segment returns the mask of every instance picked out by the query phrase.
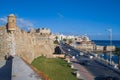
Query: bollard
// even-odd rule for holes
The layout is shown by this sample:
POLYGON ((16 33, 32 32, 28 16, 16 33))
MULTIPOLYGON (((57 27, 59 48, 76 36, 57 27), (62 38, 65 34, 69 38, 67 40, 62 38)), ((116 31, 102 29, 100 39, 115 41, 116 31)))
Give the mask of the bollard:
POLYGON ((71 57, 74 59, 75 59, 75 56, 71 57))
POLYGON ((70 59, 68 59, 67 62, 70 63, 70 59))
POLYGON ((74 65, 72 64, 71 63, 71 68, 74 69, 74 65))
POLYGON ((78 79, 81 79, 80 73, 81 72, 77 71, 76 76, 78 79))
POLYGON ((116 64, 115 63, 114 68, 118 69, 118 65, 116 64))
POLYGON ((107 62, 109 62, 108 58, 106 61, 107 62))

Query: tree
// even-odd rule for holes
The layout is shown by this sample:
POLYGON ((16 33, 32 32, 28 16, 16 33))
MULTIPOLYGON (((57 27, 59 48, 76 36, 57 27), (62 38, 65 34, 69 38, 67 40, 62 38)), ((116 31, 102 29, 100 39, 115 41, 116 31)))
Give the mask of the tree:
POLYGON ((58 36, 56 36, 55 39, 58 40, 58 36))
POLYGON ((72 39, 69 39, 69 44, 71 44, 73 42, 72 39))
POLYGON ((54 44, 59 44, 58 37, 57 35, 55 38, 54 44))
POLYGON ((67 41, 64 37, 63 41, 66 42, 67 41))
POLYGON ((60 41, 56 40, 55 39, 54 44, 59 44, 59 42, 60 41))
POLYGON ((118 66, 120 69, 120 47, 117 47, 115 51, 115 55, 116 53, 119 57, 119 61, 118 66))

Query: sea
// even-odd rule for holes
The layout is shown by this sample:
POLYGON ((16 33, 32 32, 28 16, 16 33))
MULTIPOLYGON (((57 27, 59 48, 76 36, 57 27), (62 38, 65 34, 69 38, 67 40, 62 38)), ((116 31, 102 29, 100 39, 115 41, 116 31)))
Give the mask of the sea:
MULTIPOLYGON (((96 45, 106 46, 110 45, 110 40, 93 40, 91 41, 95 42, 96 45)), ((112 43, 113 46, 120 47, 120 40, 113 40, 112 43)))
MULTIPOLYGON (((96 45, 106 46, 110 45, 110 41, 108 40, 93 40, 91 41, 95 42, 96 45)), ((117 64, 118 64, 119 58, 117 55, 113 54, 112 55, 111 59, 112 61, 113 62, 117 64)), ((109 53, 103 53, 99 56, 102 58, 109 61, 110 59, 109 53)), ((120 47, 120 40, 113 40, 112 43, 112 45, 116 47, 120 47)))

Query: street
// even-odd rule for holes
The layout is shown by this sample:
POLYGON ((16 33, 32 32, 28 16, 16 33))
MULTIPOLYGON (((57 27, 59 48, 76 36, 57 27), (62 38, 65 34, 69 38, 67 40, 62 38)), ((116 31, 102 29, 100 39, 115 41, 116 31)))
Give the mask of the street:
POLYGON ((67 45, 62 45, 63 48, 67 50, 69 49, 71 50, 67 52, 69 53, 67 54, 74 55, 80 65, 84 67, 87 71, 89 71, 90 74, 93 75, 95 80, 101 80, 98 78, 109 76, 115 77, 119 78, 118 80, 120 80, 120 78, 120 74, 112 70, 107 67, 102 65, 95 60, 96 59, 90 59, 88 56, 90 55, 86 55, 86 54, 82 56, 79 56, 80 52, 77 50, 67 45), (80 63, 82 63, 83 61, 87 60, 89 61, 89 64, 85 63, 84 65, 80 63))

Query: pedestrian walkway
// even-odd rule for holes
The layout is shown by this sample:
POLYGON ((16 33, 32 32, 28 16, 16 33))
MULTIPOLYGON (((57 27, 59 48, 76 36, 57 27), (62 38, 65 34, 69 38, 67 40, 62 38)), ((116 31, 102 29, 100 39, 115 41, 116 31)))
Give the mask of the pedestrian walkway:
POLYGON ((70 58, 70 60, 74 66, 80 73, 81 78, 84 80, 94 80, 94 76, 93 76, 83 67, 79 64, 78 64, 76 59, 70 58))
POLYGON ((16 56, 13 58, 12 67, 12 79, 10 80, 42 80, 40 76, 32 69, 30 69, 32 68, 28 66, 20 57, 16 56))

